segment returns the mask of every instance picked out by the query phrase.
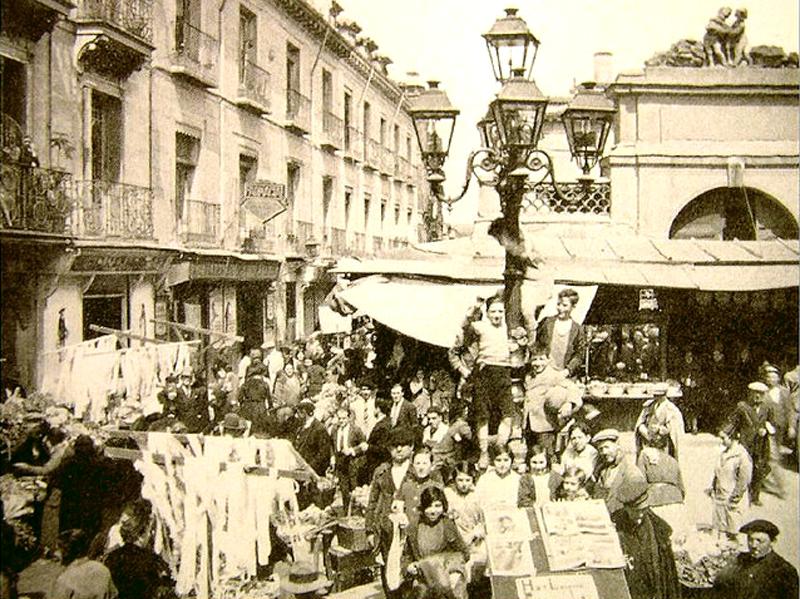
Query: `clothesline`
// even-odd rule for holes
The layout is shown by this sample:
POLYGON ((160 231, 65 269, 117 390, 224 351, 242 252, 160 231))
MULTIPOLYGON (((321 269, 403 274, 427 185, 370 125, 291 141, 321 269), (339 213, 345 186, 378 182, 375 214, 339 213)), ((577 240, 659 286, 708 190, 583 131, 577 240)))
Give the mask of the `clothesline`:
MULTIPOLYGON (((133 351, 141 351, 141 347, 134 347, 132 348, 123 348, 114 350, 99 352, 93 352, 91 356, 99 356, 107 354, 116 353, 121 355, 133 351)), ((196 345, 201 343, 201 340, 192 340, 188 341, 185 341, 162 343, 157 344, 159 348, 164 348, 175 345, 196 345)))

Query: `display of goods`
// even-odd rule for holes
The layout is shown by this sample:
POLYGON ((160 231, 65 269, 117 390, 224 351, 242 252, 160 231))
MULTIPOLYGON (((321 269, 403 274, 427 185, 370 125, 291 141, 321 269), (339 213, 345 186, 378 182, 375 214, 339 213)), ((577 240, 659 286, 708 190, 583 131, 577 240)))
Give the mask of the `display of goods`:
POLYGON ((673 541, 673 548, 679 580, 684 586, 692 588, 711 588, 720 572, 735 560, 739 552, 739 546, 724 540, 719 540, 713 531, 702 530, 678 536, 673 541))

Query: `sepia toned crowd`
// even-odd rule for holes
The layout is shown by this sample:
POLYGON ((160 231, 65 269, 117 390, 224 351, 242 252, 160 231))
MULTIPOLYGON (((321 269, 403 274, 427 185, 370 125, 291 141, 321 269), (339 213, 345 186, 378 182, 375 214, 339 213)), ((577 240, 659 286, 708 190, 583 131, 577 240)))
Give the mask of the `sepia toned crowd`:
MULTIPOLYGON (((346 335, 317 335, 293 344, 252 348, 235 360, 224 354, 209 359, 205 369, 188 369, 169 379, 158 395, 162 410, 127 423, 132 430, 286 438, 325 484, 303 482, 298 493, 299 508, 337 505, 349 515, 361 494, 367 544, 379 557, 385 597, 437 597, 442 588, 427 558, 442 554, 461 556, 446 565, 447 591, 461 597, 490 597, 491 564, 487 557, 482 511, 489 506, 512 509, 539 507, 551 502, 603 500, 629 561, 624 573, 632 599, 673 599, 682 595, 670 538, 687 496, 680 461, 686 434, 682 405, 669 397, 666 384, 655 384, 633 427, 634 453, 626 452, 622 432, 605 424, 577 381, 586 341, 584 328, 570 316, 578 294, 569 288, 559 295, 556 315, 541 322, 524 364, 512 367, 502 299, 493 296, 466 323, 459 340, 446 355, 434 356, 421 344, 408 341, 367 320, 346 335), (515 381, 523 380, 521 397, 513 391, 515 381)), ((746 535, 748 545, 716 582, 728 598, 775 598, 798 596, 798 570, 771 549, 779 531, 774 523, 762 520, 745 522, 749 504, 760 504, 762 492, 782 497, 786 492, 781 474, 787 462, 796 461, 798 417, 798 366, 786 373, 765 362, 735 394, 742 398, 714 428, 722 450, 706 464, 713 510, 708 519, 723 543, 746 535)), ((127 494, 115 519, 106 517, 97 498, 103 494, 100 458, 88 436, 68 441, 57 426, 43 425, 10 453, 6 471, 47 476, 51 496, 57 488, 60 504, 52 521, 42 523, 42 545, 57 552, 66 567, 55 581, 50 597, 169 597, 169 575, 153 550, 145 525, 150 503, 127 494)), ((4 588, 11 588, 15 576, 13 533, 3 535, 4 588)), ((297 597, 327 592, 326 584, 295 584, 297 597)))

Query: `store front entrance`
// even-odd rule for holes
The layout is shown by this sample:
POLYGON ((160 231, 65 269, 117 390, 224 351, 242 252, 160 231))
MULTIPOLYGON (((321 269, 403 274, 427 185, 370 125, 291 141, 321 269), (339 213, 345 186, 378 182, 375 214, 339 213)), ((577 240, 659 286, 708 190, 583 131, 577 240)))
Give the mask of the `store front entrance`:
POLYGON ((239 283, 236 296, 237 328, 237 334, 244 337, 244 350, 260 347, 264 341, 264 307, 265 299, 264 284, 260 282, 239 283))

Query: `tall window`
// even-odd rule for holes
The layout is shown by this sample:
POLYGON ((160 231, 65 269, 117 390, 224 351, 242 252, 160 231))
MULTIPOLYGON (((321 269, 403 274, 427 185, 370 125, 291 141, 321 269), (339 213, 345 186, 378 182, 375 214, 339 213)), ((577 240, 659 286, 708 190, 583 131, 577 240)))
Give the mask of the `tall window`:
POLYGON ((367 232, 369 227, 369 219, 371 207, 371 195, 368 193, 364 193, 364 231, 367 232))
POLYGON ((386 133, 387 126, 387 122, 385 118, 381 116, 379 126, 379 136, 380 146, 384 147, 388 146, 387 139, 387 131, 386 133))
POLYGON ((293 233, 294 230, 293 225, 296 201, 298 197, 301 175, 301 168, 299 164, 295 162, 289 162, 287 165, 287 209, 286 213, 287 217, 287 233, 293 233))
POLYGON ((380 223, 382 229, 384 227, 386 216, 387 200, 385 198, 381 200, 380 211, 380 223))
POLYGON ((399 125, 395 124, 393 130, 393 144, 392 148, 396 155, 400 155, 400 130, 399 125))
POLYGON ((411 136, 407 134, 406 139, 406 158, 409 163, 411 162, 412 149, 411 136))
POLYGON ((95 180, 101 180, 118 183, 120 175, 122 135, 122 109, 120 100, 92 89, 91 98, 91 178, 95 180))
POLYGON ((350 220, 350 216, 352 204, 352 198, 353 192, 352 188, 345 188, 344 201, 344 207, 345 215, 344 213, 345 223, 346 228, 349 224, 350 220))
POLYGON ((328 225, 328 218, 333 195, 333 179, 329 176, 323 176, 323 182, 322 197, 323 219, 322 223, 323 229, 326 229, 328 225))
POLYGON ((190 52, 194 56, 198 50, 200 25, 200 9, 199 0, 176 0, 175 41, 175 49, 182 52, 190 52))
POLYGON ((26 81, 26 69, 24 64, 5 57, 0 56, 0 77, 3 83, 0 87, 0 111, 5 122, 5 117, 9 117, 13 120, 14 124, 3 122, 2 127, 4 137, 2 141, 3 145, 21 144, 22 140, 13 139, 24 134, 26 122, 26 92, 27 88, 26 81), (5 136, 12 136, 12 139, 6 139, 5 136), (19 126, 18 130, 15 125, 19 126))
POLYGON ((287 93, 287 115, 296 115, 299 109, 299 99, 297 96, 300 92, 300 49, 287 42, 286 53, 286 87, 287 93))
POLYGON ((257 64, 257 20, 255 14, 243 7, 240 7, 239 55, 240 61, 240 81, 244 81, 246 76, 245 73, 249 64, 253 65, 257 64))
POLYGON ((324 68, 322 71, 322 95, 323 111, 326 113, 333 113, 333 81, 332 74, 324 68))
POLYGON ((175 145, 176 149, 175 166, 175 213, 177 222, 183 222, 186 208, 186 201, 192 199, 192 185, 199 154, 200 140, 195 137, 181 133, 176 133, 175 145))
POLYGON ((363 115, 363 129, 365 152, 365 157, 367 153, 366 146, 367 148, 367 143, 370 137, 371 108, 369 102, 364 102, 363 115))
POLYGON ((344 92, 343 110, 344 132, 344 140, 345 150, 350 150, 354 140, 351 139, 350 129, 352 125, 352 95, 349 90, 344 92))

